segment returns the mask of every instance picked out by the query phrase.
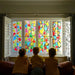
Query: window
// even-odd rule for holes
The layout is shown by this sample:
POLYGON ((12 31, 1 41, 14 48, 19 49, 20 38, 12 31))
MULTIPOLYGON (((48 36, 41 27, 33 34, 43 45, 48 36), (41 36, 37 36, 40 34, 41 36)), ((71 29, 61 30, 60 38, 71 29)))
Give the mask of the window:
MULTIPOLYGON (((70 44, 70 40, 69 39, 68 44, 66 39, 68 39, 65 34, 67 34, 69 32, 69 35, 70 33, 69 29, 70 29, 69 25, 70 26, 71 25, 66 23, 62 20, 64 19, 57 18, 59 19, 55 18, 51 18, 49 19, 29 19, 31 20, 23 19, 21 20, 20 18, 19 20, 17 19, 12 20, 11 27, 12 28, 8 31, 11 31, 11 38, 9 38, 9 40, 11 39, 11 50, 9 50, 10 52, 10 56, 12 57, 16 57, 18 54, 19 49, 24 48, 25 48, 27 52, 26 52, 28 56, 32 56, 33 54, 33 47, 38 46, 40 51, 39 50, 39 55, 44 56, 48 56, 48 52, 49 48, 53 47, 56 48, 57 55, 68 55, 66 54, 62 54, 66 52, 65 48, 66 49, 67 49, 67 51, 68 51, 68 47, 65 46, 66 47, 63 47, 64 45, 64 41, 65 43, 66 44, 68 45, 66 46, 71 46, 70 44), (67 27, 67 24, 69 28, 68 27, 68 31, 66 31, 67 27), (64 52, 63 50, 64 48, 64 52), (66 32, 63 32, 64 31, 66 32), (64 38, 65 37, 65 40, 64 38)), ((71 37, 69 36, 68 36, 69 38, 71 37)), ((70 51, 70 47, 69 50, 70 51)), ((70 52, 69 53, 70 56, 70 52)))

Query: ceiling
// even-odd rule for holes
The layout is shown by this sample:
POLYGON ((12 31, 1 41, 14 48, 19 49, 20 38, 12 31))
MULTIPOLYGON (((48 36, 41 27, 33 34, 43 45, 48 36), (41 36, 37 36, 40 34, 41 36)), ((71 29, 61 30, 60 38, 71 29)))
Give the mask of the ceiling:
POLYGON ((74 14, 75 12, 75 1, 73 0, 0 0, 0 13, 5 13, 10 16, 10 15, 14 15, 12 16, 17 15, 17 16, 19 15, 23 15, 27 16, 25 15, 29 16, 32 15, 33 16, 34 15, 36 16, 41 15, 39 16, 44 15, 48 16, 51 15, 56 15, 54 14, 60 15, 67 14, 65 15, 70 14, 74 14))
POLYGON ((0 0, 1 1, 74 1, 72 0, 0 0))

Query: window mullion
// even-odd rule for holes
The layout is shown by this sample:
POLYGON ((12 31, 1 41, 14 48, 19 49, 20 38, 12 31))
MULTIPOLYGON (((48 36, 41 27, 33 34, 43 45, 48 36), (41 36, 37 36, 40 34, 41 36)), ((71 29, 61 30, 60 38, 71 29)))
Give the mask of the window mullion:
POLYGON ((36 19, 36 46, 38 46, 38 21, 36 19))
POLYGON ((24 38, 25 33, 24 29, 25 30, 24 24, 26 24, 24 22, 26 21, 22 21, 22 48, 25 48, 25 42, 24 44, 25 40, 25 36, 24 38))
POLYGON ((50 47, 53 47, 52 36, 52 20, 50 20, 50 47))

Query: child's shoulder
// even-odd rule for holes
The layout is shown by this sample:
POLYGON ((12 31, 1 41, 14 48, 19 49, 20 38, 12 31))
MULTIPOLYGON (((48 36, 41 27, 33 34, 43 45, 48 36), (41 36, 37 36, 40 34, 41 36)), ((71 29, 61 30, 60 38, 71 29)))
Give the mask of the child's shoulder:
POLYGON ((58 63, 58 59, 55 57, 52 59, 53 61, 58 63))
POLYGON ((53 60, 58 61, 57 58, 53 57, 49 57, 45 59, 48 60, 53 60))
POLYGON ((42 58, 42 56, 38 55, 34 55, 30 58, 42 58))
POLYGON ((24 55, 24 57, 29 57, 26 55, 24 55))
POLYGON ((28 56, 26 55, 24 55, 24 58, 28 58, 28 56))
POLYGON ((55 56, 54 59, 55 61, 59 61, 58 60, 55 56))
POLYGON ((38 57, 42 58, 42 56, 38 55, 38 57))
POLYGON ((41 60, 43 60, 43 57, 39 55, 38 54, 38 58, 41 60))

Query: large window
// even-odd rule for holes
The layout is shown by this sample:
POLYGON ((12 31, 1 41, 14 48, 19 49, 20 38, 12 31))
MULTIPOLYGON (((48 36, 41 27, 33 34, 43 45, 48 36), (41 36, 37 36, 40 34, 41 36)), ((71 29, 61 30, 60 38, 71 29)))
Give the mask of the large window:
POLYGON ((10 56, 12 57, 16 57, 18 54, 19 49, 24 48, 26 49, 27 53, 28 56, 32 56, 33 54, 33 48, 37 46, 38 46, 40 51, 39 50, 39 55, 44 56, 48 56, 48 52, 49 48, 53 47, 56 48, 57 55, 68 55, 66 54, 62 54, 69 50, 69 56, 70 54, 70 23, 65 21, 64 23, 63 20, 64 19, 57 18, 59 19, 53 18, 55 19, 28 19, 30 20, 24 19, 20 20, 16 19, 12 20, 11 25, 11 27, 9 31, 12 31, 8 33, 11 33, 11 38, 9 38, 9 40, 11 39, 11 49, 9 50, 10 52, 10 56), (67 35, 69 38, 68 40, 67 35), (68 34, 68 32, 69 33, 69 37, 68 34), (65 45, 64 43, 65 41, 65 45))
POLYGON ((61 40, 62 40, 61 38, 62 36, 61 31, 62 27, 61 29, 62 25, 62 20, 52 20, 54 21, 46 20, 41 20, 37 19, 39 20, 31 20, 17 21, 12 21, 13 25, 12 24, 13 31, 12 29, 13 35, 13 45, 12 43, 13 48, 12 49, 13 53, 17 53, 18 55, 17 51, 18 52, 21 47, 22 49, 22 47, 26 49, 27 53, 28 56, 32 56, 33 54, 33 47, 38 46, 40 51, 39 50, 39 55, 46 56, 44 55, 48 55, 48 51, 50 47, 52 47, 56 48, 57 54, 62 54, 62 49, 61 51, 62 47, 61 40), (22 23, 23 21, 24 23, 24 24, 22 23))

